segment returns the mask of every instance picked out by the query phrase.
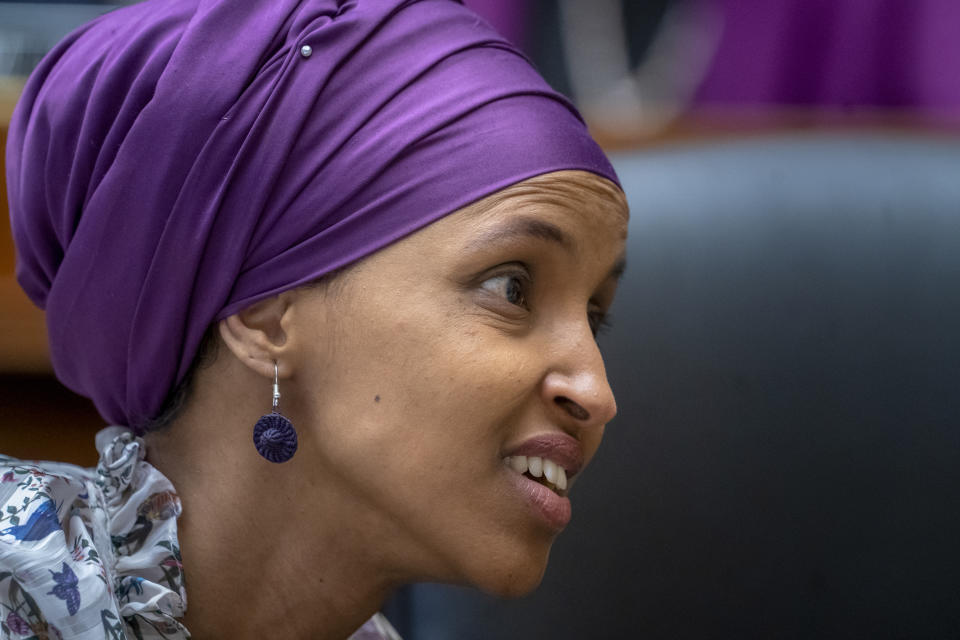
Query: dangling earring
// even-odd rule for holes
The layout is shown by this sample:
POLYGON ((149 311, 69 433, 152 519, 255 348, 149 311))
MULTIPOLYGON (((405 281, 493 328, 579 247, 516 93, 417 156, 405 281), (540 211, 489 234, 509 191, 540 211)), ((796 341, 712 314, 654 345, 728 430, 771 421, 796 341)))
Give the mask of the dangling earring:
POLYGON ((273 387, 272 412, 261 417, 254 426, 253 437, 254 443, 260 455, 271 462, 280 463, 289 460, 297 450, 298 442, 297 434, 290 420, 279 413, 278 364, 275 360, 275 373, 273 387))

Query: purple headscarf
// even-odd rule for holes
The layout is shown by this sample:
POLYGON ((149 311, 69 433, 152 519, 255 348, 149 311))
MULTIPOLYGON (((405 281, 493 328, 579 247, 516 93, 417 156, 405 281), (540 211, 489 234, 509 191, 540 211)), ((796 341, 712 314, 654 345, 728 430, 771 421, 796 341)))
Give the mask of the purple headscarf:
POLYGON ((548 87, 523 56, 460 3, 446 0, 152 0, 108 14, 73 33, 46 57, 30 79, 11 123, 7 155, 10 208, 18 254, 17 279, 35 303, 46 309, 53 365, 59 378, 73 390, 91 398, 107 421, 137 427, 158 414, 168 393, 187 372, 208 325, 259 300, 310 281, 361 258, 455 210, 520 180, 559 169, 582 169, 616 181, 615 173, 571 105, 548 87))

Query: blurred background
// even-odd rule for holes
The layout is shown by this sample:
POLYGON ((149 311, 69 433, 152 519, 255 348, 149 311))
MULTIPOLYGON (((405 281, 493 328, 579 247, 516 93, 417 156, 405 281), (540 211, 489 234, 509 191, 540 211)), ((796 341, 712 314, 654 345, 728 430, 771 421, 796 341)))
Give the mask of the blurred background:
MULTIPOLYGON (((558 542, 542 588, 530 597, 508 603, 457 588, 422 584, 402 591, 388 606, 388 614, 409 640, 534 638, 960 638, 960 58, 960 4, 955 0, 465 0, 525 52, 552 85, 576 101, 596 138, 611 152, 631 204, 630 266, 614 309, 614 328, 600 340, 621 408, 596 461, 574 493, 574 521, 558 542)), ((102 424, 89 403, 58 386, 48 362, 42 313, 32 307, 15 283, 13 246, 4 215, 0 224, 0 451, 17 456, 94 464, 93 434, 102 424)), ((74 27, 117 4, 0 1, 0 139, 26 75, 53 44, 74 27)))

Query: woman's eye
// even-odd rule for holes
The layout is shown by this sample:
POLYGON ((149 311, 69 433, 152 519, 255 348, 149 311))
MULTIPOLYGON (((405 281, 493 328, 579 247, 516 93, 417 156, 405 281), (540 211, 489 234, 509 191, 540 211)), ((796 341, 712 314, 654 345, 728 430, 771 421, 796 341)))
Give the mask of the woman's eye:
POLYGON ((595 337, 609 329, 611 325, 611 320, 609 314, 601 311, 590 311, 588 314, 588 321, 592 332, 595 337))
POLYGON ((519 276, 510 274, 493 277, 488 279, 481 284, 482 288, 508 301, 509 303, 520 307, 527 308, 526 291, 525 293, 526 284, 525 280, 519 276))

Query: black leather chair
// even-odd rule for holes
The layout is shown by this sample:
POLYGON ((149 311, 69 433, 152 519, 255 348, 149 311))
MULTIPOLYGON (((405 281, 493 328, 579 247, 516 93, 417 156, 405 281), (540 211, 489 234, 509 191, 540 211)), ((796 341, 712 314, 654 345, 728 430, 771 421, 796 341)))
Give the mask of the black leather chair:
POLYGON ((425 585, 408 589, 394 604, 409 640, 763 638, 960 638, 960 141, 937 141, 933 136, 805 134, 655 150, 615 158, 632 206, 628 271, 613 312, 615 326, 601 341, 620 408, 599 454, 574 493, 574 521, 558 541, 542 588, 532 597, 506 603, 462 589, 425 585))

